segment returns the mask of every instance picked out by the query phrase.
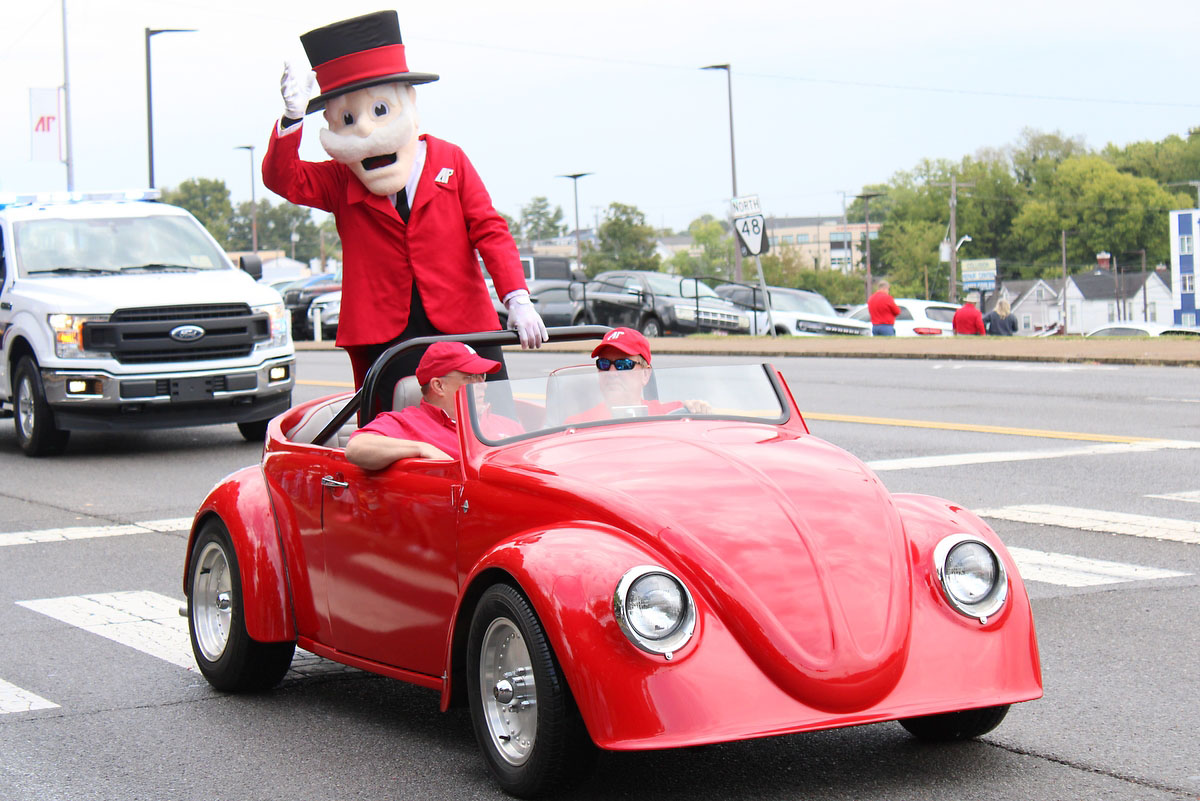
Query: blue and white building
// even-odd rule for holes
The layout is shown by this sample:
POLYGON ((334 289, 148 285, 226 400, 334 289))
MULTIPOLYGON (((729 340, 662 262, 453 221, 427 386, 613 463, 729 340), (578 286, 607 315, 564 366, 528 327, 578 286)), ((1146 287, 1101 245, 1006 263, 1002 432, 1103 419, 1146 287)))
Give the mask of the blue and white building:
POLYGON ((1170 238, 1171 282, 1174 305, 1173 324, 1197 328, 1199 315, 1197 310, 1195 245, 1197 238, 1197 229, 1200 225, 1200 209, 1170 211, 1170 238))

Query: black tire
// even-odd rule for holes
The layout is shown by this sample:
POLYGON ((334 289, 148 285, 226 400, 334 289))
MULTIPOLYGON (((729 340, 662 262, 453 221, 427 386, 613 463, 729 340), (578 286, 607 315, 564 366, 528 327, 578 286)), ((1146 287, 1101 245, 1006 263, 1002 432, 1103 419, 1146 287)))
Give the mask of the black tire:
POLYGON ((188 611, 189 631, 193 652, 200 671, 214 688, 227 692, 265 691, 278 684, 289 669, 295 650, 295 643, 261 643, 250 638, 246 631, 238 561, 227 530, 220 521, 213 519, 203 525, 194 543, 189 559, 188 586, 188 611))
POLYGON ((906 719, 902 719, 898 722, 915 737, 921 740, 933 742, 955 741, 969 739, 983 735, 993 730, 1002 722, 1009 710, 1010 705, 995 706, 906 719))
POLYGON ((651 316, 643 320, 639 328, 640 332, 647 338, 658 337, 662 336, 662 325, 657 317, 651 316))
POLYGON ((541 625, 527 599, 510 585, 496 584, 486 590, 475 607, 468 638, 466 677, 473 729, 489 770, 504 791, 522 798, 536 798, 559 791, 585 775, 594 763, 596 752, 541 625), (532 673, 532 686, 524 677, 532 673))
POLYGON ((238 428, 243 438, 249 442, 253 442, 264 443, 267 430, 270 419, 263 420, 237 423, 238 428))
POLYGON ((46 400, 39 369, 35 361, 30 356, 24 356, 19 361, 14 375, 13 394, 14 427, 19 445, 27 456, 34 457, 60 453, 65 449, 71 432, 58 429, 55 425, 53 412, 46 400))

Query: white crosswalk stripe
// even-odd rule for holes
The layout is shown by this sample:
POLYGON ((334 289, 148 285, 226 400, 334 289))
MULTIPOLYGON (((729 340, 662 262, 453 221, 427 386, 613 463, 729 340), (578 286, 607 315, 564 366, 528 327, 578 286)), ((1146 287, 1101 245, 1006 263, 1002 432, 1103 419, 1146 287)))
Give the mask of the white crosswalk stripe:
MULTIPOLYGON (((17 602, 21 606, 194 672, 198 671, 191 648, 187 620, 178 613, 183 601, 149 591, 126 591, 25 601, 17 602)), ((302 649, 297 649, 288 676, 292 678, 320 676, 335 673, 358 672, 354 669, 324 659, 302 649)))
POLYGON ((141 522, 119 525, 57 528, 28 531, 0 533, 0 547, 27 544, 140 534, 151 532, 165 532, 186 531, 190 529, 193 519, 189 517, 141 522))
POLYGON ((1021 577, 1027 581, 1035 581, 1071 587, 1085 587, 1133 581, 1160 579, 1191 575, 1182 572, 1087 558, 1079 556, 1014 547, 1009 547, 1008 551, 1017 563, 1021 577))
POLYGON ((1052 505, 1019 505, 992 509, 975 510, 979 517, 1052 526, 1105 533, 1134 536, 1192 544, 1200 544, 1200 522, 1171 518, 1164 518, 1052 505))
POLYGON ((1194 503, 1200 503, 1200 490, 1161 494, 1152 494, 1145 496, 1150 498, 1163 499, 1174 501, 1180 501, 1194 503))
POLYGON ((999 463, 1106 455, 1123 455, 1169 449, 1200 449, 1200 442, 1167 440, 1148 440, 1128 443, 1105 443, 1075 447, 1038 450, 994 451, 928 456, 870 461, 867 465, 876 472, 999 463))
POLYGON ((0 678, 0 714, 7 714, 57 708, 59 705, 23 689, 0 678))

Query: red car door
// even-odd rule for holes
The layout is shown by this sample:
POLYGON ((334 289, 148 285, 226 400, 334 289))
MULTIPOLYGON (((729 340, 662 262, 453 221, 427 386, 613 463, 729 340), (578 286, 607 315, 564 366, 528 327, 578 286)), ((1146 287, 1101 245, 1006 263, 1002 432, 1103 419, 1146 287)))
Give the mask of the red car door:
POLYGON ((444 670, 446 634, 457 595, 456 560, 456 499, 463 483, 460 463, 413 460, 401 460, 385 470, 368 473, 343 460, 342 469, 325 482, 322 518, 329 583, 328 600, 334 647, 344 652, 408 670, 439 677, 444 670))

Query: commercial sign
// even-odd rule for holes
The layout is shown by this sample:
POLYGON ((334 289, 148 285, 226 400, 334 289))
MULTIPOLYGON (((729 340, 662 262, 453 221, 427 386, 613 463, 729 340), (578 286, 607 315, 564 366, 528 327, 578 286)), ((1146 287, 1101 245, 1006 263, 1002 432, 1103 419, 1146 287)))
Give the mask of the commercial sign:
POLYGON ((970 259, 960 261, 962 284, 964 289, 975 289, 989 291, 995 289, 996 269, 996 259, 970 259))

